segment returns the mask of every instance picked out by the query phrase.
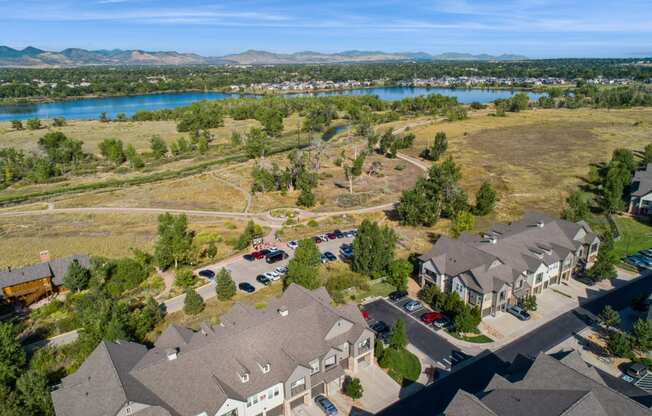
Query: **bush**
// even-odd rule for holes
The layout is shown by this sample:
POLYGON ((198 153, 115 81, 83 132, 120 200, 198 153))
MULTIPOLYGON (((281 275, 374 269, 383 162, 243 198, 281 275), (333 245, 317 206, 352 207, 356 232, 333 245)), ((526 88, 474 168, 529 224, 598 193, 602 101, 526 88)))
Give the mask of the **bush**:
POLYGON ((187 288, 193 286, 195 282, 195 277, 191 269, 179 269, 176 274, 175 283, 178 287, 187 288))
POLYGON ((611 331, 608 337, 607 344, 607 349, 613 356, 618 357, 627 357, 632 351, 632 343, 631 338, 628 334, 617 331, 611 331))
POLYGON ((352 378, 347 376, 344 383, 344 393, 348 396, 355 400, 360 399, 363 395, 364 390, 359 379, 357 378, 352 378))
POLYGON ((538 307, 537 304, 536 296, 534 295, 530 295, 526 297, 524 301, 523 306, 527 311, 536 311, 538 307))
POLYGON ((385 349, 384 345, 382 340, 381 340, 377 338, 375 339, 374 348, 374 355, 379 362, 382 359, 385 349))
POLYGON ((235 295, 236 291, 236 286, 233 280, 230 272, 223 267, 218 273, 216 277, 216 291, 218 299, 222 301, 229 300, 235 295))

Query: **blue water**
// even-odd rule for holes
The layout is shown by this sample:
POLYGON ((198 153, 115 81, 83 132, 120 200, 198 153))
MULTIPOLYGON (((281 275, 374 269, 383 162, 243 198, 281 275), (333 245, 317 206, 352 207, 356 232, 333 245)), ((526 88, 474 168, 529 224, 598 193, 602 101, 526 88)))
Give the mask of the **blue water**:
MULTIPOLYGON (((129 116, 140 110, 155 110, 185 106, 201 100, 223 100, 229 98, 239 98, 238 94, 227 94, 219 92, 188 92, 186 93, 171 93, 131 96, 82 99, 48 103, 11 105, 0 105, 0 121, 17 120, 23 120, 34 118, 47 119, 57 117, 64 117, 68 119, 97 119, 102 112, 106 112, 111 119, 121 112, 129 116)), ((408 87, 380 87, 340 91, 332 91, 307 94, 296 94, 303 97, 307 95, 322 96, 377 95, 383 100, 394 101, 409 97, 431 94, 439 94, 457 97, 459 102, 467 104, 475 101, 485 103, 498 99, 512 97, 516 92, 507 90, 491 90, 408 87)), ((545 94, 527 93, 534 100, 545 94)))

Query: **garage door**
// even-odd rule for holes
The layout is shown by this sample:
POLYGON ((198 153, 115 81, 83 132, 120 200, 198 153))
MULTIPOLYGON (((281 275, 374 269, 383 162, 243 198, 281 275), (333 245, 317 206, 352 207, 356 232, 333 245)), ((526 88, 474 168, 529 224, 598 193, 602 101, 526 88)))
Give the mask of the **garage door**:
POLYGON ((267 410, 266 415, 269 416, 282 416, 283 414, 283 405, 280 405, 268 411, 267 410))
POLYGON ((291 402, 290 405, 291 409, 293 409, 304 404, 304 396, 301 397, 296 399, 291 402))
POLYGON ((325 384, 322 382, 313 387, 312 386, 311 393, 312 397, 314 397, 320 394, 324 394, 325 392, 325 384))

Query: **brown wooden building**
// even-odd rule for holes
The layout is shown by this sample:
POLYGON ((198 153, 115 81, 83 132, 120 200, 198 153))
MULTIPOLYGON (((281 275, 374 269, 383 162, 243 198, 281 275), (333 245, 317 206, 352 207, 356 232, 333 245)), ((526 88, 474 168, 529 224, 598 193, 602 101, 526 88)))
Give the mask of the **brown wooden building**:
POLYGON ((0 301, 4 303, 9 303, 19 301, 28 305, 35 302, 40 299, 56 292, 63 283, 63 279, 72 263, 77 262, 83 267, 90 268, 90 258, 86 255, 74 255, 53 260, 46 257, 41 263, 5 271, 0 271, 0 301))

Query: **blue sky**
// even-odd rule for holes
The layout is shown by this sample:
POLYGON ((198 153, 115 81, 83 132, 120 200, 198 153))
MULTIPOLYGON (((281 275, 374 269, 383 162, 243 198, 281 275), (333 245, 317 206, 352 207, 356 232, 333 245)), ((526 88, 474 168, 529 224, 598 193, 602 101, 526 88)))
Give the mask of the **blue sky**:
POLYGON ((236 0, 0 0, 0 43, 15 47, 34 46, 50 50, 77 47, 90 49, 111 48, 158 50, 176 50, 214 56, 254 49, 287 52, 306 50, 332 52, 355 49, 363 50, 491 53, 516 53, 534 57, 609 57, 652 56, 652 0, 607 1, 601 0, 484 0, 398 1, 392 0, 360 1, 236 0))

